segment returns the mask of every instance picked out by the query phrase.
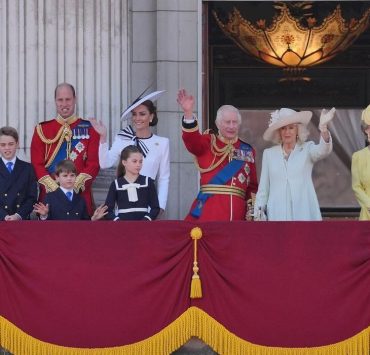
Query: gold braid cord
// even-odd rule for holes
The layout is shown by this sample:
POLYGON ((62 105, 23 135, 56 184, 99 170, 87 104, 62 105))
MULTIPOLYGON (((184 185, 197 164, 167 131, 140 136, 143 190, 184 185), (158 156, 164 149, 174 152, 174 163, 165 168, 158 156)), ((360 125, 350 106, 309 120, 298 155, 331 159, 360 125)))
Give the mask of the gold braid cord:
POLYGON ((74 186, 74 190, 77 194, 78 193, 85 190, 85 183, 87 180, 92 179, 92 176, 88 174, 84 173, 80 173, 76 178, 76 180, 74 186))
POLYGON ((213 160, 209 167, 207 168, 202 168, 200 167, 196 157, 194 157, 194 161, 197 168, 200 172, 200 173, 204 173, 209 172, 215 169, 227 158, 229 158, 229 162, 231 160, 234 149, 233 143, 236 143, 233 141, 227 142, 225 146, 221 148, 217 146, 217 142, 215 134, 211 134, 211 150, 214 156, 213 160), (220 157, 218 161, 215 164, 216 157, 220 157))
POLYGON ((44 176, 37 181, 44 186, 46 190, 46 192, 51 192, 56 190, 59 186, 53 178, 49 175, 46 175, 44 176))
POLYGON ((46 168, 51 165, 62 144, 65 138, 67 145, 67 158, 69 157, 71 144, 72 131, 68 123, 64 123, 60 128, 58 132, 54 138, 50 139, 46 138, 42 130, 42 126, 39 124, 37 125, 36 130, 42 142, 46 144, 45 159, 47 161, 45 165, 46 168), (49 158, 50 149, 52 144, 56 143, 57 141, 57 145, 54 150, 49 158))
POLYGON ((202 239, 202 232, 201 228, 197 227, 195 227, 191 230, 190 235, 194 242, 194 253, 193 270, 193 274, 191 282, 190 297, 190 298, 194 299, 195 298, 202 298, 202 290, 200 277, 198 273, 199 271, 197 255, 197 242, 201 237, 202 239))

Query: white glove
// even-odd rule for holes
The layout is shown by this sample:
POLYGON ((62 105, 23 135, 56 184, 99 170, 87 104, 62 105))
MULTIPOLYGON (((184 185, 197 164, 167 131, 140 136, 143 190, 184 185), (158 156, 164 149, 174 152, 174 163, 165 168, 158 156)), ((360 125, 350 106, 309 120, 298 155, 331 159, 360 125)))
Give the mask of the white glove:
POLYGON ((336 109, 334 107, 329 111, 328 111, 325 109, 324 108, 321 112, 319 124, 319 130, 322 132, 327 132, 327 126, 328 124, 334 117, 336 109))
POLYGON ((266 221, 268 220, 265 212, 265 209, 264 209, 260 207, 257 209, 255 209, 254 216, 254 221, 266 221))

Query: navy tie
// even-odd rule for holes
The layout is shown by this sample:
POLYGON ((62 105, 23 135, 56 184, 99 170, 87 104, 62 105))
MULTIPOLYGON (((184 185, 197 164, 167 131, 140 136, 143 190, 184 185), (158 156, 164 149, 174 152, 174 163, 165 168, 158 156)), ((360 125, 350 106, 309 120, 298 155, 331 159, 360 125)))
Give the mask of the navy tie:
POLYGON ((72 192, 68 191, 67 193, 66 191, 66 195, 69 200, 72 201, 72 196, 73 196, 72 192))
POLYGON ((13 162, 10 162, 6 163, 7 168, 10 174, 12 172, 13 168, 13 162))

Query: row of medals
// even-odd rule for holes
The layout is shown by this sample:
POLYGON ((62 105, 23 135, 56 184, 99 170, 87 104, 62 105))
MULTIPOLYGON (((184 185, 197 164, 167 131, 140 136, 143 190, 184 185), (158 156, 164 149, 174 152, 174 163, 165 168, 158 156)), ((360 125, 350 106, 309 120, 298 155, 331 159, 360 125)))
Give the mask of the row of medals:
MULTIPOLYGON (((88 132, 88 128, 76 128, 72 130, 73 134, 72 135, 72 139, 89 139, 90 137, 90 136, 88 132)), ((68 128, 66 127, 64 131, 67 142, 68 141, 70 136, 70 132, 68 128)))

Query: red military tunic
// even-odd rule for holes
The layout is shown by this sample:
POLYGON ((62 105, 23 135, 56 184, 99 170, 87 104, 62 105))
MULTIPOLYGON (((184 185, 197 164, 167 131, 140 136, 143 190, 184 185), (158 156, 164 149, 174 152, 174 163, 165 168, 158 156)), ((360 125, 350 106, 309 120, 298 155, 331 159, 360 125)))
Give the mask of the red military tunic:
POLYGON ((73 116, 65 119, 59 116, 55 119, 44 122, 36 126, 32 139, 31 146, 31 162, 34 167, 37 178, 41 186, 39 200, 43 201, 46 192, 55 191, 58 186, 54 179, 55 175, 54 173, 56 164, 62 160, 68 159, 74 162, 78 173, 75 185, 75 191, 82 191, 82 196, 85 198, 89 214, 93 213, 93 201, 91 187, 93 182, 99 171, 99 165, 98 150, 100 137, 94 129, 89 121, 73 116))
POLYGON ((184 220, 193 221, 222 221, 245 220, 246 212, 246 201, 251 198, 251 193, 256 193, 258 186, 256 170, 254 161, 255 151, 247 144, 236 138, 234 142, 225 142, 221 137, 217 137, 212 134, 200 134, 197 121, 193 123, 183 123, 183 140, 188 151, 194 155, 200 171, 200 183, 202 192, 212 194, 202 205, 200 217, 194 217, 191 213, 198 203, 197 198, 192 205, 190 211, 184 220), (243 161, 239 170, 227 181, 222 186, 218 185, 210 184, 211 179, 215 177, 231 160, 235 149, 240 149, 242 145, 248 147, 250 151, 250 161, 243 161))

